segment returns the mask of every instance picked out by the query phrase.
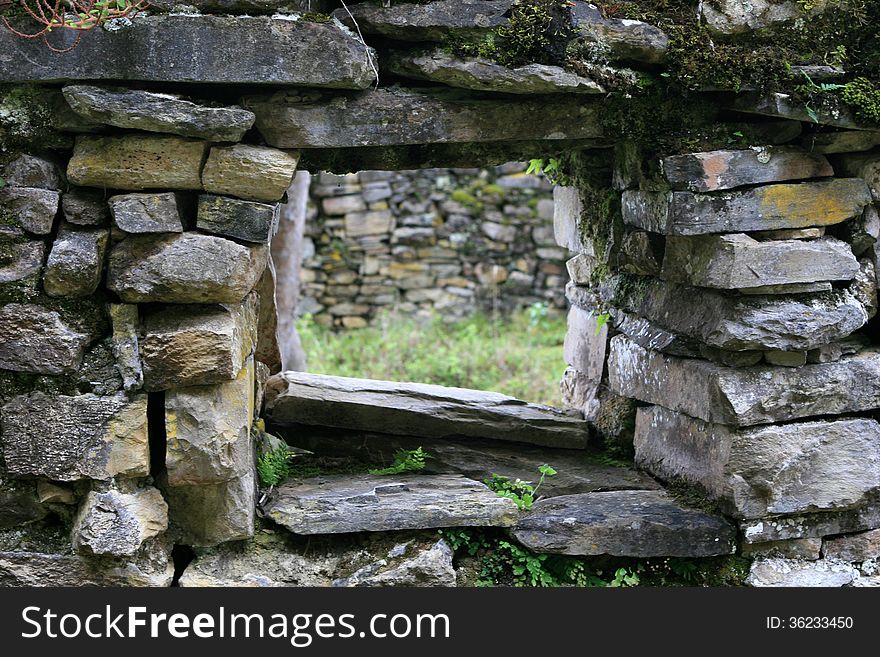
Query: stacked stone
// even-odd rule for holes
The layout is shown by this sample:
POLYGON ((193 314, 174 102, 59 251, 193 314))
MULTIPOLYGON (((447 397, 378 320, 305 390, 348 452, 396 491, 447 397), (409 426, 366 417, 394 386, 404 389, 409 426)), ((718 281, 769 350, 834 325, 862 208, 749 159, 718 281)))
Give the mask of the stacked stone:
POLYGON ((274 302, 268 243, 277 227, 280 204, 297 168, 297 155, 240 142, 255 118, 242 108, 201 104, 168 94, 72 85, 63 90, 70 107, 87 122, 122 128, 108 135, 79 134, 65 172, 60 162, 30 153, 14 157, 2 166, 2 267, 0 271, 0 358, 3 476, 0 486, 0 529, 55 515, 73 527, 69 547, 61 553, 0 552, 2 569, 24 583, 40 572, 69 571, 54 582, 168 585, 173 575, 171 544, 208 545, 253 536, 256 487, 251 436, 258 385, 279 367, 273 324, 274 302))
MULTIPOLYGON (((872 133, 842 133, 813 147, 771 146, 675 155, 632 168, 619 148, 614 194, 620 191, 619 238, 601 253, 587 236, 595 207, 586 207, 576 189, 557 189, 557 234, 561 244, 580 253, 569 261, 571 307, 566 352, 569 369, 562 387, 568 402, 619 439, 628 427, 637 465, 663 481, 694 484, 740 525, 744 554, 814 560, 809 565, 774 559, 756 561, 752 575, 754 585, 818 582, 846 585, 859 575, 853 567, 832 562, 844 552, 833 545, 871 542, 859 537, 831 537, 880 527, 880 426, 874 416, 880 405, 880 353, 874 345, 871 320, 877 312, 878 198, 876 183, 880 160, 876 153, 842 154, 838 149, 873 148, 872 133)), ((862 574, 873 575, 875 553, 863 547, 856 562, 870 562, 862 574)))
POLYGON ((538 303, 562 308, 563 267, 564 253, 553 241, 551 186, 546 180, 525 174, 526 165, 513 163, 489 170, 453 169, 396 172, 368 171, 342 176, 324 173, 317 177, 311 191, 314 206, 308 222, 303 268, 304 298, 299 312, 312 313, 321 324, 352 328, 365 327, 383 309, 392 308, 407 314, 460 318, 481 307, 488 310, 510 310, 538 303))

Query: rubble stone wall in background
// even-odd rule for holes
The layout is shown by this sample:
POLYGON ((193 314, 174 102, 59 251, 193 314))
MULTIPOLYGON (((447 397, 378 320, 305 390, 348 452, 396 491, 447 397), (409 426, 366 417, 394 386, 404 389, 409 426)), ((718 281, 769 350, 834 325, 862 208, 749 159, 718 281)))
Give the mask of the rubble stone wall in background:
POLYGON ((298 312, 312 314, 317 322, 349 328, 365 327, 379 311, 393 309, 407 314, 438 315, 450 319, 461 318, 480 308, 489 311, 505 311, 538 303, 564 309, 566 300, 559 294, 565 281, 564 252, 554 241, 552 186, 545 178, 526 174, 524 164, 510 163, 490 169, 444 169, 394 172, 368 171, 343 176, 323 173, 316 177, 310 191, 313 201, 307 221, 303 269, 303 299, 298 312))

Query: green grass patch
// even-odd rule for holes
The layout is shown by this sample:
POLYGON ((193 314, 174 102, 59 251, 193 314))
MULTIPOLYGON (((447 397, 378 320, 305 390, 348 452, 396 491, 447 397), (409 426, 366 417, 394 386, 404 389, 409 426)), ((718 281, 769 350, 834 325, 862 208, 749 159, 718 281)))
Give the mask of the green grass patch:
POLYGON ((481 313, 460 321, 448 323, 439 318, 424 322, 401 314, 390 313, 376 318, 370 327, 355 331, 338 332, 318 325, 308 316, 299 319, 298 328, 307 355, 309 371, 313 373, 460 387, 504 393, 531 402, 559 406, 559 383, 566 367, 561 352, 567 323, 563 315, 546 312, 546 308, 534 307, 505 316, 491 316, 481 313))

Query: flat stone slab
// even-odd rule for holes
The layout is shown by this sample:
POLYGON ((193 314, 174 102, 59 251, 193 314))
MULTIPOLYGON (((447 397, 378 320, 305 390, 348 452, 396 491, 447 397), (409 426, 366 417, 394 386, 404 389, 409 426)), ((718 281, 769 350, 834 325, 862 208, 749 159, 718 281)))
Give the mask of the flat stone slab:
POLYGON ((78 137, 67 171, 69 180, 75 184, 92 187, 138 191, 150 189, 197 190, 202 189, 201 170, 205 160, 208 143, 170 135, 130 134, 120 137, 104 137, 85 135, 78 137))
POLYGON ((133 303, 155 302, 178 303, 238 303, 252 290, 262 274, 267 262, 268 253, 266 245, 248 247, 220 237, 189 232, 181 234, 129 236, 111 249, 106 286, 117 293, 123 301, 133 303))
POLYGON ((869 318, 868 309, 856 293, 846 288, 815 294, 783 297, 773 296, 733 296, 707 289, 673 284, 643 277, 638 284, 629 290, 618 288, 605 290, 602 295, 614 306, 675 334, 697 340, 707 345, 732 351, 763 350, 804 351, 844 339, 865 325, 869 318))
POLYGON ((0 307, 0 368, 19 372, 58 375, 75 370, 81 365, 85 350, 95 337, 78 329, 67 321, 57 312, 39 305, 10 303, 0 307))
POLYGON ((300 426, 284 434, 290 444, 323 455, 354 457, 365 462, 390 462, 398 450, 410 450, 421 447, 430 454, 424 472, 430 474, 459 474, 478 481, 483 481, 494 474, 536 483, 540 477, 539 467, 547 463, 557 470, 557 475, 546 478, 540 489, 541 497, 549 497, 599 491, 622 490, 656 490, 661 487, 653 478, 632 468, 606 464, 598 461, 587 452, 564 449, 555 449, 480 439, 459 440, 449 439, 427 441, 420 438, 300 426))
POLYGON ((846 586, 852 584, 858 573, 851 565, 829 560, 808 561, 780 558, 757 559, 753 564, 746 583, 754 587, 805 587, 812 588, 821 587, 826 588, 846 586))
POLYGON ((781 422, 814 416, 836 415, 880 409, 880 351, 868 350, 832 363, 810 364, 795 368, 764 366, 731 368, 697 359, 679 358, 647 350, 623 336, 612 338, 608 369, 611 389, 619 395, 662 406, 708 422, 737 426, 745 426, 781 422))
POLYGON ((703 557, 730 554, 736 550, 736 530, 722 518, 680 506, 663 491, 612 491, 557 497, 536 502, 531 512, 517 523, 512 533, 520 543, 537 552, 589 556, 606 555, 632 557, 703 557))
POLYGON ((156 564, 89 558, 76 555, 21 551, 0 552, 0 587, 39 587, 54 586, 79 587, 84 586, 169 587, 174 579, 174 566, 171 559, 167 558, 163 567, 156 564))
POLYGON ((497 393, 414 383, 401 383, 320 375, 297 372, 288 372, 274 376, 267 385, 266 412, 272 422, 278 425, 302 424, 373 431, 402 435, 437 438, 460 436, 507 440, 549 447, 584 449, 588 438, 588 423, 554 408, 528 403, 497 393))
POLYGON ((880 424, 870 419, 847 419, 777 425, 741 430, 704 422, 658 406, 638 408, 635 437, 636 464, 665 481, 681 479, 696 483, 724 504, 725 512, 740 518, 759 518, 767 516, 850 508, 864 503, 872 493, 880 491, 880 424))
POLYGON ((743 232, 835 225, 860 214, 871 201, 870 190, 864 180, 857 178, 840 178, 831 180, 789 184, 785 183, 717 194, 706 194, 680 191, 656 192, 633 190, 624 191, 622 199, 624 223, 643 229, 669 235, 695 235, 716 233, 743 232))
POLYGON ((510 68, 482 58, 458 58, 441 48, 420 52, 395 51, 383 61, 383 66, 396 75, 406 78, 442 83, 452 87, 482 91, 500 92, 521 95, 555 93, 594 94, 604 93, 604 89, 593 80, 567 71, 561 67, 535 64, 514 68, 510 68))
POLYGON ((791 119, 807 123, 813 123, 857 130, 877 130, 876 125, 871 126, 860 123, 843 103, 832 111, 827 111, 821 108, 817 110, 815 116, 809 114, 804 103, 785 93, 776 93, 766 94, 750 91, 733 95, 728 98, 727 104, 729 108, 743 113, 791 119))
POLYGON ((244 98, 242 104, 257 115, 256 126, 269 145, 279 148, 332 148, 503 141, 587 139, 603 136, 597 108, 574 96, 561 96, 550 105, 539 99, 476 99, 456 90, 387 89, 383 88, 348 97, 313 95, 305 97, 287 91, 268 96, 244 98))
POLYGON ((880 496, 874 495, 871 500, 859 507, 845 510, 799 514, 787 516, 771 516, 763 519, 745 520, 740 523, 740 530, 744 541, 750 544, 831 536, 876 529, 880 528, 880 496))
POLYGON ((68 85, 63 90, 64 98, 76 113, 89 120, 117 127, 172 134, 214 141, 239 142, 253 125, 255 118, 251 112, 238 107, 209 106, 196 103, 173 94, 159 93, 133 89, 115 89, 86 85, 68 85))
POLYGON ((265 506, 266 515, 292 532, 305 535, 472 526, 509 527, 516 522, 518 511, 513 501, 496 495, 483 484, 457 475, 409 475, 380 477, 371 475, 338 475, 310 479, 300 483, 291 482, 278 487, 265 506))
POLYGON ((664 278, 694 286, 727 289, 756 288, 770 286, 854 279, 859 270, 859 265, 849 244, 831 237, 824 237, 814 241, 798 240, 758 241, 745 234, 696 236, 670 236, 667 240, 662 272, 664 278))
MULTIPOLYGON (((40 39, 24 40, 3 29, 0 35, 0 82, 56 82, 113 80, 128 81, 302 85, 344 89, 365 89, 376 80, 366 48, 355 35, 333 24, 264 17, 183 15, 136 16, 131 26, 116 30, 95 30, 74 49, 60 57, 45 46, 40 39)), ((60 30, 49 39, 56 47, 71 43, 75 36, 72 30, 60 30)))
POLYGON ((438 0, 428 3, 406 3, 388 7, 366 2, 347 6, 351 13, 340 8, 332 15, 353 29, 356 22, 363 33, 380 35, 403 41, 443 41, 450 36, 478 36, 509 23, 506 14, 514 3, 510 0, 438 0))
POLYGON ((13 398, 2 407, 2 447, 7 470, 14 477, 40 476, 57 481, 74 481, 84 479, 108 480, 115 476, 142 477, 149 475, 149 448, 147 432, 147 400, 144 394, 130 399, 121 394, 111 397, 103 397, 90 394, 77 396, 47 395, 42 392, 13 398))
POLYGON ((717 191, 749 185, 834 176, 834 171, 827 159, 822 155, 785 147, 772 147, 768 146, 739 150, 723 150, 685 154, 662 158, 661 165, 664 176, 674 189, 701 192, 717 191))

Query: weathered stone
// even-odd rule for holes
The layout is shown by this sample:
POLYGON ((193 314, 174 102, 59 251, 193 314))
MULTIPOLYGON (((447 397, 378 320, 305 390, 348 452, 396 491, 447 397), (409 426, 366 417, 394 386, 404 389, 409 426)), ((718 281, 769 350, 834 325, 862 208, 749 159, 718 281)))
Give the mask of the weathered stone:
POLYGON ((107 226, 110 222, 110 210, 104 192, 85 188, 75 188, 62 195, 61 204, 65 221, 72 224, 87 226, 107 226))
POLYGON ((566 363, 584 374, 592 381, 600 381, 604 370, 606 351, 608 340, 608 327, 607 323, 600 325, 596 313, 586 311, 576 306, 572 306, 569 311, 567 326, 563 349, 563 355, 566 363))
MULTIPOLYGON (((372 54, 354 34, 331 23, 319 23, 283 17, 175 15, 140 16, 129 26, 119 30, 96 30, 60 59, 38 39, 24 40, 5 30, 0 35, 0 81, 88 81, 103 80, 237 84, 272 84, 351 89, 366 89, 376 80, 370 60, 372 54)), ((51 39, 56 48, 73 44, 74 31, 62 30, 51 39)))
POLYGON ((752 565, 751 570, 746 582, 751 587, 839 587, 851 585, 856 576, 856 570, 848 565, 835 562, 822 560, 816 561, 802 561, 779 558, 757 559, 752 565))
POLYGON ((280 485, 265 505, 266 515, 292 532, 304 535, 471 526, 507 527, 516 523, 517 509, 511 500, 497 496, 483 484, 457 475, 410 475, 380 476, 369 475, 333 475, 280 485))
POLYGON ((7 469, 11 476, 41 476, 57 481, 73 481, 83 479, 107 480, 116 476, 135 477, 149 475, 149 449, 147 431, 147 396, 127 398, 121 394, 111 397, 101 397, 90 394, 71 397, 58 395, 52 396, 40 392, 14 398, 2 408, 2 446, 7 469))
POLYGON ((237 378, 249 355, 253 353, 256 337, 256 297, 252 296, 237 306, 187 306, 165 307, 145 317, 141 354, 144 372, 144 387, 149 390, 155 390, 222 383, 237 378))
POLYGON ((239 373, 235 380, 215 385, 206 385, 175 389, 166 393, 165 410, 165 423, 167 439, 166 462, 168 485, 173 487, 212 484, 220 483, 246 475, 253 464, 252 448, 250 439, 251 423, 254 413, 254 370, 252 359, 239 373))
POLYGON ((760 350, 805 351, 846 337, 862 327, 868 321, 868 312, 860 299, 849 289, 838 289, 828 293, 792 297, 730 296, 710 290, 665 283, 651 279, 642 279, 631 291, 621 288, 605 290, 608 300, 616 306, 675 334, 698 340, 708 345, 732 351, 760 350))
POLYGON ((389 552, 388 558, 377 561, 358 570, 347 577, 333 582, 333 586, 344 587, 408 587, 419 586, 423 587, 456 586, 456 572, 453 566, 453 551, 444 539, 440 539, 427 549, 415 550, 413 554, 408 554, 411 542, 398 545, 389 552))
POLYGON ((813 561, 820 559, 823 542, 821 538, 804 538, 802 539, 795 539, 752 544, 746 543, 741 546, 742 554, 745 558, 766 557, 771 557, 791 559, 799 559, 813 561))
POLYGON ((0 307, 0 368, 14 371, 56 375, 75 370, 80 366, 86 348, 92 340, 92 336, 77 329, 62 318, 58 312, 37 305, 13 303, 0 307))
POLYGON ((815 110, 813 114, 809 113, 804 103, 788 94, 782 93, 765 94, 761 92, 744 91, 740 93, 732 94, 726 103, 729 108, 743 113, 784 118, 808 123, 833 126, 842 128, 862 130, 876 130, 876 125, 865 125, 856 119, 852 111, 846 106, 840 103, 835 107, 827 109, 821 106, 815 110))
MULTIPOLYGON (((730 351, 699 344, 699 355, 704 358, 714 363, 720 364, 729 367, 750 367, 759 364, 764 358, 765 354, 758 351, 730 351)), ((665 353, 671 353, 674 355, 688 355, 686 354, 677 354, 667 349, 665 353)), ((652 348, 648 345, 642 345, 649 349, 652 348)), ((788 352, 775 352, 778 353, 790 353, 788 352)), ((638 343, 638 339, 633 341, 638 343)))
POLYGON ((550 447, 584 448, 587 438, 587 425, 581 420, 571 417, 556 409, 523 402, 501 394, 423 384, 391 382, 328 376, 288 371, 271 379, 267 389, 266 412, 275 424, 304 424, 366 430, 381 426, 386 433, 439 438, 454 436, 479 437, 529 443, 550 447))
POLYGON ((880 145, 880 132, 873 132, 849 130, 837 132, 818 132, 805 136, 802 140, 802 145, 805 149, 815 153, 824 154, 835 154, 868 151, 880 145))
POLYGON ((181 233, 184 229, 179 204, 178 195, 172 192, 151 194, 142 193, 112 196, 108 201, 114 224, 120 229, 128 233, 181 233))
POLYGON ((823 554, 827 558, 857 563, 880 559, 880 529, 871 531, 826 539, 823 546, 823 554))
POLYGON ((256 497, 256 483, 251 469, 245 476, 218 484, 208 485, 168 487, 164 489, 172 527, 183 544, 195 547, 209 547, 230 541, 243 540, 254 536, 254 528, 256 497))
POLYGON ((89 296, 94 293, 100 282, 109 236, 109 230, 101 228, 87 228, 64 224, 60 229, 51 249, 46 265, 43 280, 44 289, 47 295, 54 297, 72 297, 77 298, 89 296))
POLYGON ((596 6, 582 1, 574 2, 572 11, 574 27, 580 36, 569 46, 569 50, 588 48, 610 60, 654 64, 660 64, 665 60, 669 39, 661 29, 640 21, 604 18, 596 6))
POLYGON ((252 290, 262 274, 267 262, 268 250, 264 245, 248 247, 220 237, 190 233, 177 235, 133 236, 124 239, 110 251, 107 287, 118 294, 122 300, 129 303, 159 302, 176 303, 238 303, 252 290))
POLYGON ((633 557, 700 557, 730 554, 735 550, 736 533, 733 527, 719 517, 679 506, 664 491, 613 491, 564 496, 537 501, 529 514, 519 521, 512 532, 517 540, 529 549, 542 553, 557 553, 573 555, 607 555, 633 557))
POLYGON ((363 194, 347 195, 334 197, 324 198, 321 203, 324 213, 331 216, 342 215, 357 212, 363 212, 367 210, 367 204, 363 194))
POLYGON ((259 310, 257 324, 257 338, 255 350, 255 357, 257 361, 257 379, 260 383, 260 395, 256 403, 258 413, 262 414, 262 388, 269 376, 282 370, 282 356, 281 352, 279 322, 280 314, 276 298, 276 275, 271 256, 268 265, 254 290, 259 298, 259 310), (267 372, 265 377, 259 375, 264 367, 267 372))
POLYGON ((110 304, 109 311, 112 324, 112 348, 115 365, 122 379, 124 389, 129 392, 139 389, 143 384, 143 370, 140 357, 139 342, 139 319, 138 306, 131 304, 110 304))
POLYGON ((212 148, 202 174, 204 189, 211 194, 228 195, 255 201, 274 202, 281 200, 287 190, 296 171, 298 157, 275 149, 244 144, 238 144, 231 146, 212 148))
POLYGON ((172 134, 218 142, 238 142, 253 125, 255 118, 251 112, 238 107, 211 106, 195 103, 173 94, 157 93, 134 89, 116 89, 86 85, 68 85, 63 90, 64 98, 74 111, 89 120, 117 127, 172 134))
POLYGON ((667 157, 661 160, 661 167, 666 180, 676 189, 698 192, 708 192, 729 189, 749 185, 834 176, 834 171, 824 156, 786 147, 755 147, 745 150, 725 150, 695 153, 667 157))
POLYGON ((279 206, 212 195, 203 195, 199 197, 197 223, 197 227, 204 231, 256 243, 268 243, 277 229, 279 217, 279 206))
POLYGON ((455 90, 407 90, 382 88, 349 98, 323 97, 307 102, 292 98, 285 92, 266 97, 252 97, 243 103, 257 115, 257 128, 269 144, 278 148, 331 148, 498 141, 587 139, 603 136, 596 108, 575 96, 562 96, 549 105, 538 99, 476 100, 455 90))
POLYGON ((73 156, 68 164, 67 175, 72 183, 83 186, 134 191, 149 189, 194 190, 201 189, 202 185, 200 174, 208 146, 206 142, 179 137, 139 134, 131 134, 120 137, 105 137, 84 135, 77 138, 73 156))
POLYGON ((537 64, 532 64, 515 68, 510 68, 483 58, 459 58, 441 48, 417 52, 401 51, 394 52, 382 62, 394 74, 405 78, 442 83, 452 87, 482 91, 500 92, 520 95, 560 93, 593 94, 604 92, 603 88, 591 79, 569 72, 560 67, 537 64))
POLYGON ((35 552, 31 551, 0 552, 0 586, 29 587, 61 586, 72 587, 95 586, 144 587, 169 587, 174 579, 174 565, 168 553, 164 551, 128 561, 89 558, 76 555, 35 552))
POLYGON ((694 286, 725 289, 737 289, 825 281, 852 280, 859 271, 859 264, 847 243, 827 236, 815 241, 792 240, 759 242, 744 234, 685 236, 671 236, 667 239, 662 274, 664 278, 694 286))
POLYGON ((805 19, 810 15, 816 15, 824 11, 830 3, 826 0, 815 0, 808 8, 794 0, 730 0, 718 0, 714 2, 702 3, 700 7, 701 15, 710 29, 721 34, 733 34, 764 29, 781 23, 794 21, 798 19, 805 19))
POLYGON ((5 186, 0 189, 0 223, 7 224, 20 227, 30 233, 37 235, 46 235, 51 233, 59 206, 61 196, 59 192, 45 189, 5 186))
POLYGON ((835 362, 839 360, 844 356, 850 356, 858 353, 868 346, 868 339, 863 334, 855 334, 846 339, 818 347, 808 353, 808 362, 813 363, 824 363, 835 362))
POLYGON ((734 369, 695 359, 683 359, 645 350, 623 336, 612 338, 608 366, 611 389, 618 394, 665 407, 710 422, 735 426, 743 426, 786 421, 813 416, 835 415, 880 408, 880 352, 869 351, 828 364, 808 365, 798 368, 758 367, 734 369))
POLYGON ((583 212, 583 206, 578 187, 568 187, 556 186, 553 191, 554 209, 553 222, 555 239, 558 245, 573 252, 579 253, 583 251, 588 255, 594 255, 591 249, 584 250, 584 246, 580 232, 580 219, 583 212))
POLYGON ((811 422, 737 430, 717 424, 710 424, 658 406, 639 408, 635 436, 636 464, 666 481, 682 479, 699 485, 724 505, 725 512, 740 518, 760 518, 766 516, 848 508, 862 504, 871 493, 880 489, 880 425, 873 420, 863 419, 811 422))
POLYGON ((334 12, 333 16, 351 28, 359 27, 365 34, 376 34, 404 41, 442 41, 453 35, 463 37, 483 35, 493 29, 507 24, 506 14, 514 3, 510 0, 436 0, 428 3, 413 3, 385 7, 370 3, 349 5, 348 10, 339 9, 334 12))
POLYGON ((784 228, 796 228, 837 224, 860 214, 871 200, 870 191, 863 180, 855 178, 839 178, 826 181, 769 185, 752 189, 715 194, 697 194, 690 192, 649 192, 630 190, 623 192, 623 218, 626 223, 650 231, 671 235, 697 235, 715 233, 755 231, 784 228))
POLYGON ((480 226, 481 232, 490 239, 499 242, 513 242, 516 238, 517 230, 515 226, 508 225, 491 222, 482 222, 480 226))
POLYGON ((41 241, 28 240, 19 228, 9 227, 0 233, 0 284, 22 281, 37 278, 42 270, 46 249, 45 243, 41 241))
POLYGON ((619 264, 625 271, 641 275, 656 276, 660 274, 663 260, 664 246, 662 238, 653 233, 638 230, 629 232, 623 240, 620 247, 619 264))
POLYGON ((168 507, 158 489, 150 487, 127 492, 111 489, 105 492, 91 492, 85 499, 74 521, 72 540, 74 548, 82 554, 93 555, 134 556, 144 542, 164 532, 168 526, 168 507))
POLYGON ((452 567, 451 552, 434 532, 384 534, 380 533, 301 538, 285 532, 264 530, 256 533, 252 540, 222 545, 215 548, 197 550, 197 557, 186 569, 179 581, 181 587, 376 586, 455 586, 456 574, 452 567))
POLYGON ((839 175, 844 175, 856 177, 863 179, 868 185, 875 201, 880 201, 880 156, 872 152, 870 153, 860 153, 842 156, 836 159, 836 164, 839 171, 839 175))
POLYGON ((345 227, 346 235, 352 238, 364 237, 384 234, 390 231, 394 223, 394 218, 392 214, 389 210, 379 210, 381 211, 353 212, 345 215, 345 227))
POLYGON ((592 380, 585 374, 571 367, 567 367, 560 382, 560 392, 562 405, 564 409, 576 411, 579 415, 589 419, 593 416, 598 403, 597 397, 599 392, 600 382, 592 380))
POLYGON ((29 154, 22 154, 0 166, 0 179, 4 180, 5 184, 13 187, 45 189, 59 191, 63 189, 66 183, 64 174, 56 162, 45 158, 29 154))
POLYGON ((571 282, 577 285, 589 285, 592 281, 593 272, 595 267, 595 259, 584 254, 580 254, 566 261, 566 266, 571 282))
POLYGON ((880 498, 875 496, 867 503, 854 509, 823 512, 815 512, 790 516, 779 516, 741 522, 740 527, 744 541, 748 543, 762 543, 774 541, 821 537, 858 532, 880 528, 880 498))

